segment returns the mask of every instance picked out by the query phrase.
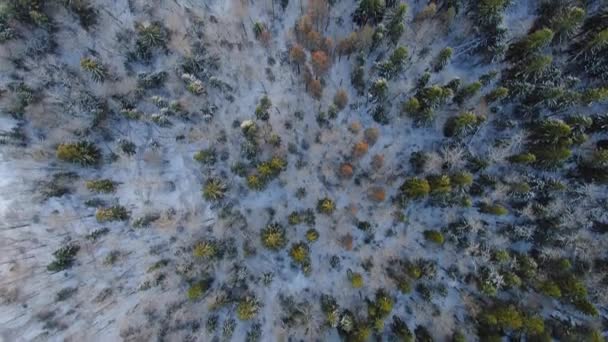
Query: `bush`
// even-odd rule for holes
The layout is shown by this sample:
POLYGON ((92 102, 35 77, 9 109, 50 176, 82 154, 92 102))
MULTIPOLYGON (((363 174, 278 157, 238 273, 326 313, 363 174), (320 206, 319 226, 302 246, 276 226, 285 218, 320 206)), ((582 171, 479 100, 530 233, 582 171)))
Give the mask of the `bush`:
POLYGON ((227 188, 225 184, 220 180, 216 178, 209 178, 205 183, 202 190, 203 196, 206 200, 211 201, 218 201, 224 198, 227 188))
POLYGON ((327 197, 318 200, 317 205, 317 212, 327 215, 331 215, 335 210, 335 205, 334 201, 327 197))
POLYGON ((55 260, 48 265, 47 268, 48 271, 55 272, 61 271, 67 269, 71 267, 80 248, 77 244, 69 244, 60 248, 53 253, 55 260))
POLYGON ((216 153, 215 149, 211 148, 207 149, 201 150, 194 154, 193 159, 198 162, 207 165, 211 165, 215 164, 216 160, 216 153))
POLYGON ((84 166, 89 166, 98 164, 101 158, 101 154, 98 148, 93 143, 85 141, 74 143, 65 143, 58 146, 56 154, 58 159, 73 163, 77 163, 84 166))
POLYGON ((146 61, 150 60, 155 49, 166 49, 166 43, 168 39, 168 32, 162 25, 160 22, 153 22, 149 24, 137 24, 136 27, 137 35, 135 52, 131 54, 136 59, 140 59, 146 61))
POLYGON ((359 273, 355 273, 348 269, 347 273, 347 277, 350 282, 352 287, 358 289, 363 287, 364 283, 363 276, 359 273))
POLYGON ((300 242, 293 244, 290 250, 290 255, 294 263, 301 265, 304 265, 309 262, 309 253, 310 251, 308 245, 304 242, 300 242))
POLYGON ((437 244, 442 245, 444 242, 444 237, 442 233, 438 231, 434 230, 425 230, 423 234, 426 240, 437 244))
POLYGON ((261 234, 262 245, 268 249, 276 251, 284 248, 287 243, 286 237, 285 230, 279 223, 273 223, 266 226, 266 228, 262 229, 261 234))
POLYGON ((90 74, 92 78, 95 82, 102 82, 106 79, 107 75, 107 71, 105 67, 98 61, 89 57, 86 57, 80 60, 80 65, 82 69, 90 74))
POLYGON ((107 208, 101 208, 97 209, 96 215, 96 219, 98 222, 119 221, 126 221, 129 217, 129 213, 125 207, 119 205, 115 205, 107 208))
POLYGON ((238 302, 236 311, 238 319, 245 321, 246 320, 250 320, 254 318, 259 312, 260 308, 260 304, 258 300, 254 297, 250 297, 248 296, 238 302))
POLYGON ((201 298, 204 293, 208 288, 208 283, 204 281, 200 281, 195 283, 188 289, 187 295, 188 299, 193 300, 197 300, 201 298))
POLYGON ((193 248, 192 252, 194 257, 206 259, 210 259, 215 257, 219 254, 218 245, 213 241, 209 240, 205 240, 196 243, 193 248))
POLYGON ((314 242, 318 240, 319 236, 319 235, 318 231, 312 228, 306 231, 306 238, 308 242, 314 242))
POLYGON ((116 188, 116 183, 109 179, 101 179, 97 180, 91 180, 86 182, 86 188, 89 190, 93 192, 102 193, 111 193, 115 192, 116 188))
POLYGON ((270 115, 269 111, 272 105, 271 101, 267 96, 263 96, 255 110, 255 115, 258 120, 266 121, 269 119, 270 115))

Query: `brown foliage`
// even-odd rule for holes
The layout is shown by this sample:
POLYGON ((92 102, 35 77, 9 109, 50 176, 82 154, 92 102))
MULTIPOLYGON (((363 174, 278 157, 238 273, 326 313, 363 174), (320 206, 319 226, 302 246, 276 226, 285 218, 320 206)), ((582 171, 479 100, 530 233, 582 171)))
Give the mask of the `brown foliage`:
POLYGON ((370 200, 372 200, 376 202, 381 202, 385 200, 386 196, 385 190, 382 187, 378 186, 373 186, 369 188, 368 192, 368 196, 370 200))
POLYGON ((302 46, 298 44, 295 44, 290 50, 289 56, 290 56, 291 61, 297 64, 298 65, 303 65, 306 61, 306 54, 302 46))
POLYGON ((329 58, 325 52, 321 51, 316 51, 312 53, 312 55, 311 60, 313 68, 314 71, 317 76, 320 76, 324 74, 328 71, 330 66, 330 62, 329 58))
POLYGON ((353 166, 349 163, 342 163, 339 170, 339 175, 341 178, 348 179, 352 178, 352 177, 354 173, 353 166))
POLYGON ((304 37, 303 44, 310 50, 316 50, 320 48, 322 44, 322 40, 323 38, 319 32, 312 30, 314 31, 309 31, 304 37))
POLYGON ((337 49, 337 53, 340 55, 349 55, 355 52, 358 39, 356 32, 352 32, 348 37, 341 39, 338 43, 337 49))
POLYGON ((355 134, 359 133, 362 127, 360 123, 358 121, 354 121, 348 128, 351 133, 355 134))
POLYGON ((323 88, 321 83, 320 80, 311 78, 309 82, 308 83, 308 90, 309 92, 314 98, 319 99, 322 97, 323 88))
POLYGON ((372 157, 371 165, 373 169, 377 171, 377 170, 381 169, 384 164, 384 156, 379 154, 377 154, 372 157))
POLYGON ((299 41, 304 41, 306 36, 309 32, 313 30, 313 25, 310 16, 306 15, 304 15, 297 20, 295 27, 295 32, 297 37, 299 41))
POLYGON ((373 128, 369 128, 365 129, 364 134, 365 139, 370 145, 374 145, 377 141, 379 136, 379 129, 375 127, 371 127, 373 128))
POLYGON ((329 16, 329 5, 327 0, 310 0, 308 5, 308 9, 307 13, 310 18, 312 23, 318 32, 325 26, 328 20, 329 16))
POLYGON ((268 47, 269 46, 272 39, 271 33, 267 30, 263 30, 260 34, 258 38, 261 43, 266 47, 268 47))
POLYGON ((352 250, 353 246, 353 239, 352 235, 348 234, 343 236, 342 236, 340 240, 340 243, 344 249, 348 251, 352 250))
POLYGON ((321 42, 321 44, 320 49, 324 51, 327 55, 331 55, 333 50, 333 40, 329 37, 325 37, 321 42))
POLYGON ((353 153, 353 157, 357 158, 361 157, 367 153, 369 148, 369 147, 368 143, 364 141, 360 141, 354 145, 352 155, 353 153))
POLYGON ((348 103, 348 96, 345 90, 343 89, 339 89, 336 93, 333 101, 337 108, 341 110, 345 108, 348 103))

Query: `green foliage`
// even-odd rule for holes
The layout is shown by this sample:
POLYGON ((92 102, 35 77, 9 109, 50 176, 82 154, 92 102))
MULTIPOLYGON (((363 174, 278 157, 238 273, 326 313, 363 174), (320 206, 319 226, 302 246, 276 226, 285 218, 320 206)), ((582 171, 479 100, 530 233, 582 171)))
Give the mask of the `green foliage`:
POLYGON ((523 63, 522 63, 517 66, 518 74, 525 76, 537 76, 543 74, 551 65, 553 61, 553 57, 549 55, 533 55, 526 58, 523 63))
POLYGON ((267 184, 273 179, 277 177, 287 166, 287 162, 283 158, 275 156, 270 159, 266 161, 260 163, 256 168, 257 174, 252 174, 247 177, 247 184, 250 189, 256 190, 260 190, 264 189, 267 184))
POLYGON ((331 215, 335 210, 335 204, 333 200, 327 197, 321 199, 319 199, 317 203, 317 212, 327 215, 331 215))
POLYGON ((405 30, 405 26, 404 22, 407 9, 407 4, 401 4, 393 11, 391 19, 387 26, 387 34, 390 40, 393 44, 397 44, 397 43, 405 30))
POLYGON ((90 233, 85 236, 86 239, 93 242, 97 240, 102 236, 107 234, 110 232, 109 228, 105 227, 97 229, 90 233))
POLYGON ((491 204, 486 203, 482 203, 480 207, 480 212, 497 216, 503 216, 508 214, 509 212, 505 207, 497 203, 491 204))
POLYGON ((453 49, 449 47, 445 47, 447 48, 442 49, 435 60, 433 66, 435 71, 437 72, 442 70, 449 62, 452 57, 453 53, 453 49))
POLYGON ((452 342, 465 342, 467 341, 465 335, 460 331, 455 331, 452 336, 451 341, 452 342))
POLYGON ((498 87, 496 88, 486 95, 486 100, 490 103, 498 101, 505 98, 509 95, 509 91, 507 88, 503 87, 498 87))
POLYGON ((193 300, 197 300, 201 298, 204 293, 208 290, 209 285, 207 281, 200 281, 191 285, 187 292, 187 295, 188 299, 193 300))
POLYGON ((553 281, 549 280, 545 280, 547 281, 542 282, 539 287, 540 292, 550 297, 557 298, 561 298, 562 294, 560 289, 558 285, 553 281))
POLYGON ((446 122, 444 126, 444 135, 447 137, 463 137, 468 135, 472 133, 485 121, 485 117, 481 115, 476 115, 471 112, 464 112, 456 116, 450 117, 446 122))
POLYGON ((582 92, 581 96, 581 100, 580 100, 582 104, 589 105, 596 102, 603 102, 608 101, 608 87, 604 87, 602 88, 598 88, 588 89, 582 92))
POLYGON ((115 192, 116 188, 116 183, 109 179, 101 179, 97 180, 91 180, 86 182, 86 185, 87 189, 93 192, 102 193, 111 193, 115 192))
POLYGON ((306 231, 306 238, 308 242, 314 242, 318 240, 319 236, 319 232, 316 230, 312 228, 306 231))
POLYGON ((531 33, 527 36, 519 41, 511 45, 507 54, 507 59, 521 59, 527 56, 538 52, 550 44, 554 37, 554 34, 552 30, 548 28, 543 28, 531 33))
POLYGON ((380 102, 385 100, 387 96, 388 92, 388 84, 386 80, 387 79, 381 78, 375 81, 370 88, 369 93, 371 97, 373 102, 380 102))
POLYGON ((359 95, 363 95, 365 90, 365 68, 362 66, 355 66, 352 71, 351 74, 351 83, 356 90, 359 95))
POLYGON ((384 0, 361 0, 357 8, 353 14, 352 13, 353 22, 360 26, 362 26, 368 23, 372 24, 376 24, 382 21, 386 9, 384 0))
POLYGON ((205 240, 196 243, 193 247, 193 256, 199 258, 207 259, 211 259, 219 255, 219 248, 216 242, 209 240, 205 240))
POLYGON ((350 282, 352 287, 356 289, 362 288, 364 284, 364 282, 362 274, 353 272, 349 269, 347 272, 347 277, 350 282))
POLYGON ((80 248, 80 246, 76 244, 69 244, 60 248, 53 253, 55 260, 48 265, 47 268, 48 271, 55 272, 61 271, 67 269, 71 267, 80 248))
POLYGON ((536 157, 534 154, 530 153, 519 153, 521 154, 514 155, 509 157, 508 159, 511 163, 520 164, 532 164, 536 162, 536 157))
POLYGON ((285 230, 280 224, 276 223, 271 223, 261 230, 261 235, 262 245, 268 249, 276 251, 281 249, 285 247, 287 243, 286 235, 285 230))
MULTIPOLYGON (((553 6, 556 10, 561 12, 554 17, 549 18, 549 25, 555 33, 555 40, 559 43, 563 42, 572 37, 572 36, 584 21, 585 15, 585 10, 579 7, 572 7, 558 8, 562 6, 553 6)), ((546 1, 545 6, 552 6, 546 1)))
POLYGON ((521 313, 515 306, 511 305, 500 305, 494 308, 485 310, 481 315, 481 322, 489 326, 494 327, 505 330, 518 330, 523 327, 524 323, 524 319, 521 313))
POLYGON ((431 190, 431 194, 436 195, 444 195, 448 193, 452 190, 450 178, 446 175, 432 175, 426 178, 428 182, 431 190))
POLYGON ((473 175, 470 173, 466 171, 460 171, 454 173, 450 176, 451 184, 460 189, 469 187, 473 182, 473 175))
POLYGON ((402 108, 402 112, 403 112, 409 115, 415 115, 420 111, 421 107, 422 106, 420 102, 416 97, 413 97, 403 103, 402 108))
POLYGON ((272 103, 268 96, 263 96, 255 110, 255 115, 258 120, 267 121, 268 121, 270 115, 269 111, 272 105, 272 103))
POLYGON ((423 234, 426 240, 435 243, 439 245, 443 244, 445 240, 443 235, 440 231, 434 230, 424 230, 423 234))
MULTIPOLYGON (((403 71, 408 55, 408 49, 402 46, 398 46, 393 52, 387 61, 383 62, 378 65, 380 75, 387 79, 391 79, 399 75, 403 71)), ((384 95, 381 93, 387 91, 384 89, 385 85, 384 83, 381 83, 377 86, 373 86, 370 90, 379 93, 375 96, 377 96, 381 99, 384 95), (380 87, 381 85, 382 89, 374 89, 374 87, 380 87)))
POLYGON ((482 84, 479 82, 474 82, 465 86, 461 87, 454 97, 454 102, 460 105, 464 104, 466 101, 476 95, 482 87, 482 84))
POLYGON ((93 143, 86 141, 81 141, 74 143, 65 143, 58 146, 56 154, 58 159, 73 163, 77 163, 84 166, 89 166, 98 164, 101 158, 101 154, 98 148, 93 143))
POLYGON ((402 342, 414 342, 414 337, 411 331, 408 327, 406 323, 397 316, 393 315, 393 320, 390 327, 393 334, 402 342))
POLYGON ((381 289, 376 292, 375 301, 368 301, 368 316, 369 320, 373 323, 375 330, 379 331, 383 330, 384 325, 383 321, 389 315, 393 308, 394 300, 385 290, 381 289))
POLYGON ((545 328, 543 319, 539 316, 534 316, 530 317, 526 317, 523 321, 523 330, 529 335, 539 335, 543 333, 545 328))
POLYGON ((193 159, 200 163, 207 165, 214 165, 217 159, 216 156, 216 152, 214 148, 207 148, 209 149, 204 149, 199 151, 194 154, 193 159))
POLYGON ((248 296, 239 301, 236 311, 238 319, 243 321, 250 320, 256 317, 259 312, 260 308, 260 303, 256 298, 252 296, 248 296))
POLYGON ((81 58, 80 65, 82 69, 90 74, 92 78, 95 82, 102 82, 106 79, 107 75, 107 71, 105 67, 98 61, 94 59, 89 57, 81 58))
POLYGON ((98 222, 119 221, 124 221, 129 218, 129 214, 126 208, 119 205, 115 205, 107 208, 98 208, 95 217, 98 222))
POLYGON ((205 183, 202 190, 203 196, 206 200, 211 201, 218 201, 224 198, 227 188, 225 184, 219 179, 215 178, 209 178, 205 183))
POLYGON ((400 193, 404 195, 408 199, 418 199, 422 198, 426 196, 430 193, 431 189, 429 182, 425 179, 415 178, 410 178, 403 183, 400 188, 400 193))
POLYGON ((536 163, 543 166, 557 166, 570 157, 571 153, 569 148, 572 144, 572 128, 560 120, 548 119, 540 122, 533 127, 530 136, 529 150, 536 158, 536 163))
POLYGON ((301 265, 305 265, 305 264, 309 263, 309 256, 310 250, 308 246, 305 242, 300 242, 296 243, 293 243, 289 253, 294 263, 301 265))
POLYGON ((136 42, 136 49, 132 56, 145 61, 150 60, 155 49, 166 49, 166 45, 168 38, 168 32, 162 25, 160 22, 153 22, 149 24, 137 24, 135 28, 136 28, 137 37, 136 42))

